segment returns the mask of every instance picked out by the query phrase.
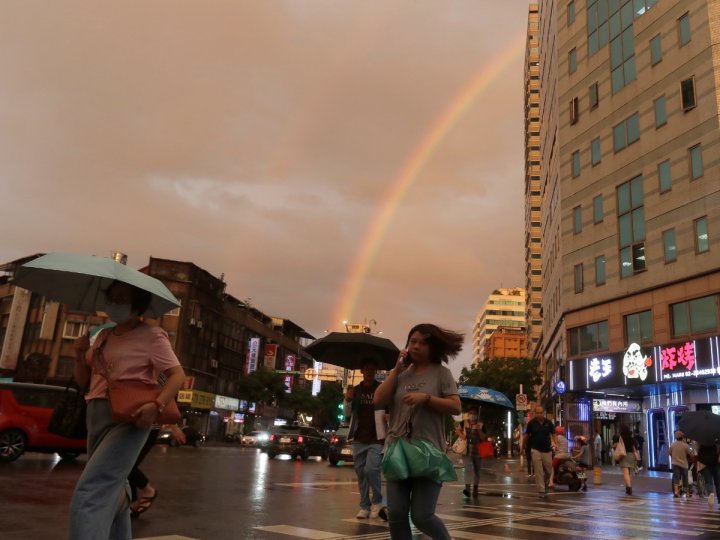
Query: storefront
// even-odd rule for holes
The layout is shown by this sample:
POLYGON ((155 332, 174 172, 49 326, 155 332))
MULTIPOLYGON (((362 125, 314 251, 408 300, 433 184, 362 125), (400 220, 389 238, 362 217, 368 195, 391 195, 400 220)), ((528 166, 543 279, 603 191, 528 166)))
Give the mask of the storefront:
POLYGON ((207 435, 207 430, 210 412, 214 406, 215 394, 198 390, 189 389, 187 390, 180 390, 178 393, 177 402, 183 416, 182 424, 188 425, 196 429, 202 433, 207 435))
POLYGON ((621 353, 595 356, 568 362, 566 374, 568 392, 574 394, 576 400, 592 402, 591 432, 600 432, 606 450, 613 435, 617 433, 621 424, 637 431, 645 441, 643 452, 649 468, 665 470, 669 467, 668 449, 681 416, 685 411, 707 409, 720 412, 720 336, 644 348, 634 343, 621 353))
POLYGON ((209 427, 208 434, 212 440, 223 440, 226 436, 239 433, 241 424, 236 421, 236 413, 239 408, 239 399, 220 395, 215 395, 214 404, 214 408, 211 414, 211 421, 209 427))

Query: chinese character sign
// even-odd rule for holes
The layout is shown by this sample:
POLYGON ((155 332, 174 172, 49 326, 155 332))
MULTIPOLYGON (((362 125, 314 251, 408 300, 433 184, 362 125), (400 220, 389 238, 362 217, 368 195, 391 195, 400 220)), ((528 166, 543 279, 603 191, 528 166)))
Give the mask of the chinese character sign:
POLYGON ((608 377, 613 374, 612 359, 610 358, 599 358, 595 357, 588 361, 588 376, 596 383, 608 377))
POLYGON ((249 374, 253 372, 257 369, 257 365, 259 352, 260 338, 250 338, 249 343, 247 361, 247 373, 249 374))

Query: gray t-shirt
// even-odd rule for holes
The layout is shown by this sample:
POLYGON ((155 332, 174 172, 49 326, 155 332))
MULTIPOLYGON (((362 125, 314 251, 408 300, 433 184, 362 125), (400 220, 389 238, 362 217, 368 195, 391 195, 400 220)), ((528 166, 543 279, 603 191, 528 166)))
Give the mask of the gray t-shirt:
POLYGON ((423 404, 413 408, 405 404, 402 400, 405 394, 417 392, 428 393, 433 396, 444 397, 458 394, 457 385, 450 370, 445 366, 438 364, 432 364, 428 370, 421 374, 416 374, 413 366, 398 376, 390 411, 390 424, 385 443, 385 449, 399 438, 407 435, 408 418, 412 421, 412 437, 427 440, 444 452, 446 447, 444 414, 436 411, 423 404))

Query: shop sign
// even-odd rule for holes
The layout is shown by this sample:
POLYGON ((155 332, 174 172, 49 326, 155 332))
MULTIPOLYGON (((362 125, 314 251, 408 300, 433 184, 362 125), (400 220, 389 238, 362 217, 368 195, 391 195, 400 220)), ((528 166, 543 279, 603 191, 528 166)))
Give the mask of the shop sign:
POLYGON ((600 399, 593 399, 593 412, 600 412, 625 413, 637 413, 641 412, 641 403, 639 402, 626 400, 600 399))
POLYGON ((643 352, 639 344, 631 343, 623 356, 623 373, 626 378, 631 379, 639 379, 644 382, 648 376, 648 368, 654 364, 651 358, 643 353, 643 352))
POLYGON ((613 374, 612 358, 603 358, 595 357, 588 360, 588 374, 594 383, 597 383, 602 380, 607 378, 613 374))
POLYGON ((197 390, 180 390, 178 393, 177 402, 187 404, 192 408, 197 409, 212 409, 215 402, 215 396, 214 394, 197 390))
POLYGON ((617 414, 608 412, 599 411, 593 413, 593 417, 596 419, 601 420, 614 420, 616 419, 616 415, 617 414))
POLYGON ((719 348, 720 340, 717 336, 709 339, 694 341, 688 341, 684 343, 665 346, 659 348, 662 367, 662 376, 664 381, 692 378, 701 378, 720 375, 720 353, 719 348))
POLYGON ((215 403, 214 405, 216 409, 221 409, 233 411, 237 411, 239 406, 239 400, 235 398, 219 395, 215 395, 215 403))
POLYGON ((248 404, 247 400, 240 400, 239 403, 239 409, 240 411, 244 411, 247 409, 248 405, 248 404))
POLYGON ((285 368, 286 374, 284 378, 285 390, 286 393, 291 393, 292 389, 293 377, 292 371, 293 372, 295 368, 295 355, 291 354, 285 355, 285 368))
POLYGON ((264 350, 264 366, 269 369, 275 369, 275 365, 277 353, 278 345, 276 344, 266 344, 264 350))
POLYGON ((247 358, 247 373, 249 374, 253 372, 257 369, 257 365, 259 353, 260 338, 251 338, 249 341, 248 353, 247 358))

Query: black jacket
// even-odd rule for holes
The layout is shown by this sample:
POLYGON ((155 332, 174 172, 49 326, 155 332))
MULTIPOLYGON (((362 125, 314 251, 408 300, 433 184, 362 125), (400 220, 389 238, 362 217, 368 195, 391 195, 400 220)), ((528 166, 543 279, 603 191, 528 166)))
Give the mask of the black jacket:
POLYGON ((717 445, 700 445, 697 456, 699 462, 707 466, 712 466, 718 464, 719 454, 717 445))

